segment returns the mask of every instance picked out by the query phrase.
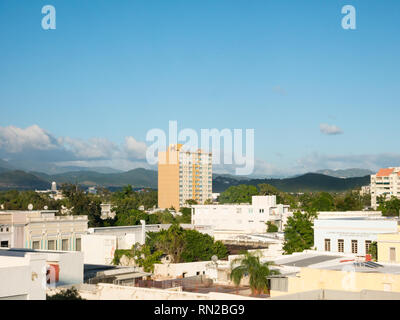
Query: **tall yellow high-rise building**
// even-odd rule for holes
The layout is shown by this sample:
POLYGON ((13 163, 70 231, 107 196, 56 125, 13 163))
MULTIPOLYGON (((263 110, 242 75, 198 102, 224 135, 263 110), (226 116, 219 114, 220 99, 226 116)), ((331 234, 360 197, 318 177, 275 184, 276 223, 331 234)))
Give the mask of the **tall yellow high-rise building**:
POLYGON ((193 152, 183 151, 181 143, 176 145, 170 145, 167 151, 158 153, 158 208, 169 208, 173 207, 177 210, 186 205, 186 200, 194 200, 201 205, 208 199, 212 199, 212 154, 204 152, 200 150, 193 152))

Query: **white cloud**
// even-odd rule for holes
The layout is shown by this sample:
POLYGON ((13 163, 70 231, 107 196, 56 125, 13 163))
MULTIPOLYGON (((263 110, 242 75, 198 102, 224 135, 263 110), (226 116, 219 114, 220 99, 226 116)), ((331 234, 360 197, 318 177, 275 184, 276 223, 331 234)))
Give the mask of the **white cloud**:
POLYGON ((146 143, 137 141, 134 137, 130 136, 129 136, 125 138, 125 150, 127 153, 129 157, 131 157, 139 159, 145 159, 146 157, 146 152, 147 148, 146 143))
POLYGON ((121 145, 115 143, 105 138, 93 138, 86 140, 67 137, 54 137, 43 129, 36 125, 33 125, 24 129, 12 126, 6 127, 0 127, 0 158, 6 158, 17 161, 40 161, 37 163, 51 163, 59 165, 100 166, 102 161, 104 166, 111 166, 117 169, 131 169, 137 167, 148 167, 145 156, 146 154, 146 144, 136 140, 133 136, 126 137, 125 142, 121 145))
POLYGON ((325 123, 321 123, 323 124, 320 124, 320 129, 321 133, 328 135, 336 135, 341 134, 343 133, 342 129, 335 125, 330 125, 325 123))
POLYGON ((72 151, 77 158, 82 159, 101 159, 112 158, 120 153, 118 146, 112 142, 106 139, 102 138, 93 138, 86 141, 79 139, 74 139, 67 137, 61 139, 62 143, 67 149, 72 151))
POLYGON ((400 166, 400 154, 391 153, 371 154, 338 155, 330 155, 314 153, 298 160, 294 169, 300 172, 309 172, 324 169, 331 169, 335 170, 339 169, 358 168, 377 170, 383 167, 400 166))
POLYGON ((53 149, 59 147, 57 140, 51 136, 43 129, 36 125, 31 126, 24 129, 12 126, 4 127, 0 127, 0 149, 10 153, 17 153, 27 149, 46 150, 53 149))

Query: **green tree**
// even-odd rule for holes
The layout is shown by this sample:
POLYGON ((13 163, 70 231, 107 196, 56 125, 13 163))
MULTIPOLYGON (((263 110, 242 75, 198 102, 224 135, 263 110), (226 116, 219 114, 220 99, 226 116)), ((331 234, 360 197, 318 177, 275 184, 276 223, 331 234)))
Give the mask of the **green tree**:
POLYGON ((228 203, 250 203, 251 201, 252 196, 258 195, 259 194, 258 190, 255 186, 249 185, 240 185, 236 186, 232 186, 220 194, 219 201, 221 204, 228 203))
POLYGON ((180 211, 182 215, 175 218, 178 223, 183 224, 190 224, 191 222, 191 208, 186 208, 182 207, 184 208, 180 208, 180 211))
POLYGON ((269 221, 265 224, 267 224, 267 233, 271 233, 278 232, 279 228, 275 224, 270 221, 269 221))
POLYGON ((305 250, 310 249, 314 244, 314 238, 313 221, 316 217, 315 212, 308 212, 302 213, 298 211, 294 212, 293 216, 288 218, 287 223, 284 230, 284 242, 283 249, 286 254, 291 254, 294 252, 301 252, 305 250))
POLYGON ((155 246, 157 249, 170 256, 173 263, 182 263, 182 254, 185 248, 185 242, 184 231, 178 224, 174 224, 167 230, 163 230, 159 232, 155 246))
POLYGON ((392 196, 391 199, 384 201, 380 201, 380 203, 378 209, 380 211, 382 211, 382 215, 387 216, 399 216, 400 210, 400 199, 399 199, 396 197, 392 196))
POLYGON ((268 278, 270 276, 279 274, 280 272, 277 270, 270 269, 272 262, 261 263, 260 259, 258 255, 245 252, 242 257, 237 258, 231 262, 231 269, 230 278, 236 286, 239 286, 241 281, 245 276, 249 276, 249 283, 253 296, 254 294, 259 295, 265 293, 269 293, 268 278))
POLYGON ((162 252, 158 250, 153 252, 151 250, 150 246, 146 245, 141 246, 135 245, 132 247, 133 253, 134 254, 132 254, 136 264, 140 267, 143 267, 144 272, 154 272, 154 265, 157 264, 161 263, 161 258, 163 254, 162 252))
POLYGON ((88 215, 88 223, 89 227, 99 227, 103 226, 103 222, 101 218, 101 198, 96 195, 87 194, 77 185, 67 184, 63 184, 61 188, 63 194, 67 199, 67 207, 72 208, 72 215, 88 215))
POLYGON ((227 257, 228 251, 224 244, 220 241, 214 241, 214 238, 206 234, 202 234, 196 230, 184 230, 174 223, 168 230, 163 230, 159 232, 147 232, 146 243, 152 253, 158 250, 165 254, 170 255, 175 263, 185 262, 204 261, 210 260, 213 255, 215 255, 219 258, 222 259, 227 257))
POLYGON ((334 199, 332 195, 326 192, 320 192, 322 193, 318 193, 312 201, 311 206, 313 210, 318 211, 333 211, 335 208, 334 199))
POLYGON ((204 261, 211 260, 211 257, 215 255, 220 259, 224 258, 228 255, 228 251, 226 247, 220 241, 214 242, 214 238, 207 234, 203 234, 195 230, 185 230, 184 233, 185 249, 182 255, 182 260, 185 262, 204 261))
POLYGON ((82 298, 75 287, 73 287, 69 289, 63 289, 59 292, 53 295, 46 295, 46 300, 86 300, 82 298))
POLYGON ((282 191, 271 185, 267 184, 259 184, 258 187, 260 196, 261 195, 275 195, 277 203, 280 203, 289 205, 293 208, 297 208, 297 202, 295 197, 287 193, 282 191))
POLYGON ((373 260, 376 261, 377 261, 377 242, 373 241, 375 242, 372 242, 369 248, 368 254, 370 254, 373 260))
POLYGON ((336 203, 336 209, 340 211, 356 211, 361 210, 363 209, 363 205, 359 193, 352 192, 348 192, 343 196, 345 197, 338 197, 336 203))
POLYGON ((187 201, 186 199, 186 204, 189 205, 197 205, 198 203, 196 200, 192 199, 188 199, 187 201))

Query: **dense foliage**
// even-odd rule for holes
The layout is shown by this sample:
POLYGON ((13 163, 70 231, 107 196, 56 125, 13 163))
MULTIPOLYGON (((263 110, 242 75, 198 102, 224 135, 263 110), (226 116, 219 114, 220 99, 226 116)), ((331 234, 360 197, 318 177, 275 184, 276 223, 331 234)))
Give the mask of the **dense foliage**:
POLYGON ((270 221, 268 221, 267 224, 267 233, 271 233, 278 232, 279 228, 275 224, 270 221))
POLYGON ((375 261, 377 261, 378 253, 378 249, 377 242, 375 241, 373 242, 372 242, 369 248, 368 254, 370 254, 372 259, 375 261))
POLYGON ((220 195, 220 203, 251 203, 251 197, 254 195, 275 195, 278 204, 279 203, 290 205, 294 209, 298 209, 310 211, 354 211, 361 210, 371 205, 371 195, 361 196, 358 191, 351 191, 343 193, 334 193, 322 192, 306 193, 290 194, 279 190, 273 186, 266 184, 260 184, 256 187, 251 185, 241 185, 230 187, 220 195))
POLYGON ((57 293, 53 295, 46 295, 46 300, 86 300, 82 298, 75 287, 73 287, 69 289, 64 289, 57 293))
POLYGON ((0 192, 0 204, 4 205, 4 210, 27 210, 29 203, 33 205, 34 210, 42 210, 46 205, 49 210, 58 210, 61 208, 62 202, 51 199, 48 195, 42 194, 37 193, 33 191, 24 191, 10 190, 0 192))
POLYGON ((396 198, 397 197, 392 196, 390 200, 386 200, 386 202, 384 197, 380 197, 377 199, 378 205, 379 203, 378 210, 382 211, 382 215, 387 216, 399 216, 400 212, 400 199, 396 198))
POLYGON ((308 212, 302 213, 298 211, 293 214, 293 216, 288 218, 287 223, 284 230, 284 244, 283 249, 286 254, 291 254, 295 252, 301 252, 305 250, 310 249, 314 244, 314 238, 313 221, 317 215, 313 212, 308 212))
POLYGON ((221 259, 227 257, 228 251, 221 241, 214 241, 214 238, 206 234, 203 234, 195 230, 184 230, 178 224, 174 224, 167 230, 163 230, 156 233, 148 233, 148 237, 145 244, 150 247, 152 252, 159 250, 165 254, 171 256, 171 261, 175 263, 201 261, 209 261, 214 254, 221 259))
POLYGON ((257 187, 249 185, 241 185, 237 186, 233 186, 228 188, 227 190, 220 194, 219 199, 219 203, 223 204, 226 203, 251 203, 251 197, 259 194, 257 187))

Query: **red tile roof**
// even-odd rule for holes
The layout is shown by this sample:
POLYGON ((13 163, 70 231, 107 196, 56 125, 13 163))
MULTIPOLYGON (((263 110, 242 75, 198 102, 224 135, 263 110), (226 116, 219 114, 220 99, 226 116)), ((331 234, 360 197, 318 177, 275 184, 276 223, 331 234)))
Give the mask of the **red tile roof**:
MULTIPOLYGON (((392 168, 382 168, 384 169, 380 169, 376 175, 377 177, 381 177, 388 176, 393 173, 394 169, 392 168)), ((400 175, 399 172, 398 174, 400 175)))

